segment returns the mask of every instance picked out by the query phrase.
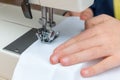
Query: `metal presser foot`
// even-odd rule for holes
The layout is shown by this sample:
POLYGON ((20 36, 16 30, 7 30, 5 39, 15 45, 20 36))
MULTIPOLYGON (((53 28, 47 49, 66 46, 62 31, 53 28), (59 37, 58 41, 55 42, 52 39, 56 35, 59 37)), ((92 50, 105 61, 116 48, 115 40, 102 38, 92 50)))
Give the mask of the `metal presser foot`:
POLYGON ((54 27, 56 25, 54 21, 53 20, 53 9, 52 8, 42 7, 41 8, 41 14, 42 16, 39 21, 40 23, 41 25, 42 23, 42 28, 38 29, 38 32, 36 34, 39 40, 44 43, 50 43, 54 41, 59 35, 59 32, 57 32, 53 30, 52 31, 52 27, 54 27), (47 17, 48 16, 50 17, 47 17))
POLYGON ((40 28, 36 34, 39 40, 44 43, 50 43, 54 41, 59 35, 59 32, 56 32, 52 30, 44 30, 42 27, 41 30, 40 28))

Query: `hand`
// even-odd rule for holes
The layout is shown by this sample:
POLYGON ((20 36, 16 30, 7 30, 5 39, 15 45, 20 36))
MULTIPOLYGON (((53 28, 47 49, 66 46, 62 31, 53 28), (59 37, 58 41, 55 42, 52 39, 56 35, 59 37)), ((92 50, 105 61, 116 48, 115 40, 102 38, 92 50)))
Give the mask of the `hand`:
POLYGON ((85 68, 81 70, 81 75, 84 77, 89 77, 103 72, 108 70, 119 66, 120 64, 120 21, 109 16, 104 14, 87 20, 86 25, 87 27, 91 27, 86 30, 73 38, 72 39, 68 41, 56 48, 50 58, 51 63, 54 64, 60 63, 64 66, 69 66, 74 64, 78 64, 79 63, 88 61, 100 58, 102 58, 104 59, 100 62, 92 66, 85 68))
POLYGON ((68 17, 69 16, 78 16, 82 19, 80 20, 85 20, 89 19, 93 17, 93 13, 91 9, 89 8, 84 11, 82 12, 69 12, 64 15, 68 17))

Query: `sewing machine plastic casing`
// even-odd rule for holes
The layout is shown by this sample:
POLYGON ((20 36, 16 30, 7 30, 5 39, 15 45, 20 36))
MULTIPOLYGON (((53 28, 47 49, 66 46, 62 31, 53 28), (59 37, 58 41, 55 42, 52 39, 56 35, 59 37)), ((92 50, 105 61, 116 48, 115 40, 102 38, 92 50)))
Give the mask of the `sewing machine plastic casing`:
POLYGON ((43 6, 53 8, 65 10, 71 11, 80 12, 84 10, 93 4, 94 0, 30 0, 30 4, 31 3, 43 6))

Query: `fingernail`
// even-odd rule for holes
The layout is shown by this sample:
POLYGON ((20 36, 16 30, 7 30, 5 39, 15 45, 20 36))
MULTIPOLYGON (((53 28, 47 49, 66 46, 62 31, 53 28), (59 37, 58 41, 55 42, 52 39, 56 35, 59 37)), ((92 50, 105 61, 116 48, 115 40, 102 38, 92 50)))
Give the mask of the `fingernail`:
POLYGON ((88 68, 84 68, 83 70, 82 68, 81 75, 84 77, 89 77, 90 75, 91 74, 89 69, 88 68))
POLYGON ((58 53, 58 50, 56 50, 55 49, 54 54, 58 53))
POLYGON ((54 56, 50 59, 52 60, 52 64, 57 64, 58 62, 58 60, 57 56, 54 56))
POLYGON ((62 58, 60 61, 61 64, 65 66, 69 65, 69 58, 65 57, 66 58, 62 58))

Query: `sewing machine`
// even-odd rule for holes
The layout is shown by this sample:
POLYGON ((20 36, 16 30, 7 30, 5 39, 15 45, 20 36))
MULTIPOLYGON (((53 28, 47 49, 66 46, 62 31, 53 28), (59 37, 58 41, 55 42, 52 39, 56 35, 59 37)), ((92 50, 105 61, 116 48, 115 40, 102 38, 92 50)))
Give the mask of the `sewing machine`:
POLYGON ((27 0, 23 0, 22 5, 21 4, 23 12, 26 18, 28 18, 32 19, 32 14, 30 8, 30 3, 32 3, 36 4, 41 5, 41 17, 39 21, 42 26, 43 27, 37 30, 39 31, 36 33, 39 40, 40 38, 40 41, 45 43, 49 43, 53 41, 59 36, 59 32, 57 32, 53 30, 52 31, 52 26, 53 28, 56 24, 53 17, 53 8, 65 10, 77 12, 80 12, 84 10, 90 6, 91 5, 92 5, 94 0, 29 0, 31 1, 27 0), (58 3, 60 4, 57 4, 58 3))
MULTIPOLYGON (((21 7, 8 5, 6 4, 0 4, 0 21, 1 23, 0 28, 1 32, 0 39, 0 60, 1 58, 0 63, 2 65, 4 65, 0 67, 0 76, 2 76, 6 80, 10 80, 12 76, 13 71, 17 62, 19 58, 20 54, 14 54, 16 53, 20 53, 19 51, 19 47, 18 45, 10 51, 5 49, 7 46, 9 50, 10 48, 11 50, 11 44, 15 42, 16 43, 16 40, 21 39, 23 39, 20 37, 24 35, 27 36, 25 34, 32 30, 34 28, 36 32, 33 31, 36 35, 30 36, 28 36, 30 40, 31 39, 37 35, 37 37, 31 43, 31 44, 37 39, 39 38, 40 40, 41 41, 45 43, 49 43, 53 41, 58 37, 60 37, 59 35, 60 33, 53 30, 53 26, 55 26, 55 24, 60 22, 63 18, 62 16, 54 15, 53 14, 53 8, 65 10, 72 11, 78 11, 78 12, 82 11, 88 7, 93 3, 93 0, 70 0, 49 0, 32 0, 28 1, 26 0, 23 5, 27 6, 28 5, 27 11, 28 15, 24 15, 28 18, 31 18, 29 19, 24 18, 21 7), (30 10, 30 4, 28 3, 39 4, 37 5, 42 5, 41 10, 41 14, 40 16, 40 11, 34 11, 33 9, 31 13, 30 10), (53 20, 53 15, 54 17, 55 20, 53 20), (55 4, 58 3, 60 4, 55 4), (8 66, 10 67, 5 67, 8 66), (41 15, 41 19, 40 17, 41 15), (4 33, 4 37, 3 35, 4 33), (8 35, 9 33, 9 37, 8 35), (39 24, 40 23, 42 24, 39 24)), ((24 45, 24 43, 23 42, 21 47, 25 47, 23 46, 27 44, 25 43, 29 43, 30 46, 30 43, 30 42, 26 40, 24 45)), ((17 42, 20 46, 21 43, 17 42)), ((22 50, 24 50, 29 46, 27 46, 27 47, 22 50)), ((14 46, 13 44, 12 46, 14 46)))

